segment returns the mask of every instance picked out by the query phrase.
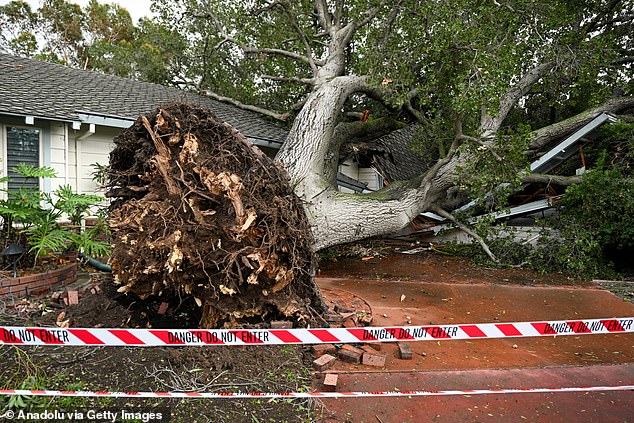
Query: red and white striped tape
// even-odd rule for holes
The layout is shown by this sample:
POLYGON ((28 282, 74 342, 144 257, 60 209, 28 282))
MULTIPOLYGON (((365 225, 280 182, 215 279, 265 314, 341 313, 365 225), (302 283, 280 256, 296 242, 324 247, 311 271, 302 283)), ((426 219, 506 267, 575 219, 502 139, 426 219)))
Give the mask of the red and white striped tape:
POLYGON ((634 333, 634 316, 623 318, 571 320, 527 322, 391 327, 285 329, 130 329, 74 328, 14 327, 0 326, 0 344, 13 345, 57 345, 80 346, 191 346, 220 345, 259 345, 379 342, 404 341, 425 341, 504 338, 598 334, 634 333))
POLYGON ((389 391, 367 392, 362 391, 350 392, 289 392, 285 393, 231 392, 124 392, 90 391, 37 390, 0 390, 0 395, 15 396, 79 397, 106 397, 129 398, 185 398, 216 399, 225 398, 240 399, 263 398, 338 398, 361 397, 403 397, 426 396, 445 396, 468 395, 539 393, 585 392, 600 391, 627 391, 634 390, 634 385, 620 385, 618 386, 597 386, 575 387, 545 388, 486 389, 411 391, 389 391))

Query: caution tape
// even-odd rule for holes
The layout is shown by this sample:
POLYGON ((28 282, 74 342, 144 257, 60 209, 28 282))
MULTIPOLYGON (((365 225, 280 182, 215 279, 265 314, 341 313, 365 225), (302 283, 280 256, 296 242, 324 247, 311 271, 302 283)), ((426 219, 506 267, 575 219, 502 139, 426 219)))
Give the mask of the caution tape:
POLYGON ((634 390, 634 385, 620 385, 618 386, 596 386, 574 387, 544 388, 485 389, 451 390, 396 391, 389 391, 367 392, 362 391, 350 392, 288 392, 284 393, 232 392, 125 392, 91 391, 38 390, 0 390, 0 395, 11 396, 77 397, 104 397, 127 398, 157 398, 230 399, 275 398, 291 399, 296 398, 338 398, 361 397, 406 397, 439 396, 475 395, 498 394, 549 393, 607 391, 629 391, 634 390))
POLYGON ((619 318, 499 323, 388 327, 340 328, 276 329, 127 329, 79 328, 12 327, 0 326, 0 344, 13 345, 111 346, 134 346, 151 347, 158 346, 257 345, 388 342, 510 338, 551 336, 634 333, 634 317, 619 318))

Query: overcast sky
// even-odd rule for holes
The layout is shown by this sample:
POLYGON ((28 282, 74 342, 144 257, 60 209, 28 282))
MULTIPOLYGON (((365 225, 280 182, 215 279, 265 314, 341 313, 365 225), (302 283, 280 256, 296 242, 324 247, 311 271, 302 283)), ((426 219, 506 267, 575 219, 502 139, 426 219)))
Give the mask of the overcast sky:
MULTIPOLYGON (((151 0, 98 0, 98 3, 107 3, 111 4, 115 3, 127 9, 135 23, 142 17, 147 16, 147 17, 151 16, 150 9, 151 0)), ((32 9, 36 9, 40 7, 41 3, 41 0, 26 0, 26 2, 30 4, 32 9)), ((72 0, 69 2, 79 4, 82 8, 86 6, 89 0, 72 0)), ((0 0, 0 5, 5 5, 11 1, 9 0, 0 0)))

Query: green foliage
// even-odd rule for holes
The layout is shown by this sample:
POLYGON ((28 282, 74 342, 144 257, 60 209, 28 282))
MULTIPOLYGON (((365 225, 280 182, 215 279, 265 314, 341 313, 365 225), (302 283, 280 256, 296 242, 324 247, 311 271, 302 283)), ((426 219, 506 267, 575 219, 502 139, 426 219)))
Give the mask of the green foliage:
POLYGON ((186 41, 180 34, 144 18, 135 27, 127 10, 116 4, 105 4, 92 0, 83 8, 69 0, 45 0, 39 9, 32 10, 27 2, 15 0, 0 8, 0 51, 81 68, 85 68, 161 84, 172 85, 176 83, 175 78, 182 79, 181 70, 183 64, 180 58, 186 47, 186 41))
MULTIPOLYGON (((15 192, 7 192, 6 199, 0 200, 0 216, 3 222, 3 233, 6 243, 25 237, 35 264, 39 258, 51 254, 58 254, 71 249, 83 251, 90 255, 101 257, 109 254, 110 245, 104 239, 108 232, 103 216, 99 217, 97 225, 82 231, 81 224, 83 219, 91 214, 91 209, 104 200, 100 196, 75 193, 69 185, 61 186, 50 194, 24 185, 15 192), (59 220, 65 217, 70 220, 71 225, 61 225, 59 220), (21 224, 20 232, 13 229, 15 224, 21 224)), ((55 177, 55 172, 49 167, 37 167, 20 164, 13 171, 25 178, 55 177)))
MULTIPOLYGON (((595 168, 586 172, 581 183, 567 188, 565 197, 560 201, 559 214, 544 221, 545 228, 534 246, 514 242, 512 235, 494 238, 487 224, 480 225, 479 234, 488 239, 488 243, 495 255, 506 265, 526 265, 543 272, 563 272, 584 278, 615 276, 616 266, 615 254, 630 255, 634 248, 634 172, 632 166, 634 155, 634 124, 618 123, 604 126, 599 133, 599 142, 587 149, 587 159, 595 168)), ((446 250, 457 254, 470 256, 480 263, 492 264, 478 246, 459 246, 451 245, 446 250)))

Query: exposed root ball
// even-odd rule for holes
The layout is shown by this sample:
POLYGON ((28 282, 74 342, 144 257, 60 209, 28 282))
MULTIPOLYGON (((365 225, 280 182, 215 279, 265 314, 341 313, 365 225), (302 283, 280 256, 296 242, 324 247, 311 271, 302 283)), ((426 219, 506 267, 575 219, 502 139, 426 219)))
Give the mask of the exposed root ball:
POLYGON ((192 297, 202 309, 201 327, 232 326, 284 318, 304 324, 310 323, 322 307, 319 291, 314 282, 315 260, 309 226, 301 202, 289 187, 287 173, 232 127, 218 120, 207 110, 183 104, 172 104, 142 117, 115 139, 115 149, 111 152, 108 196, 113 198, 109 222, 114 246, 111 261, 116 283, 121 284, 120 290, 133 293, 142 298, 152 295, 186 298, 192 297))

